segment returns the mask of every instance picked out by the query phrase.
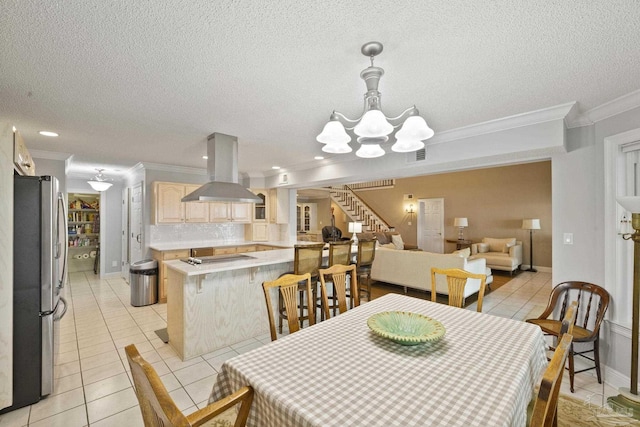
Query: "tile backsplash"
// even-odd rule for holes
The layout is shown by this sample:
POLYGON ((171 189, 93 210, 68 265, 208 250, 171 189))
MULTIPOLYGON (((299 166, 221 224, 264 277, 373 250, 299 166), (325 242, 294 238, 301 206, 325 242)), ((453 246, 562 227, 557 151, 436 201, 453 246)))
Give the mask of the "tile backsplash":
POLYGON ((244 240, 245 224, 227 223, 193 224, 181 223, 183 224, 159 225, 150 225, 150 244, 165 243, 179 241, 218 241, 221 243, 240 241, 244 240))

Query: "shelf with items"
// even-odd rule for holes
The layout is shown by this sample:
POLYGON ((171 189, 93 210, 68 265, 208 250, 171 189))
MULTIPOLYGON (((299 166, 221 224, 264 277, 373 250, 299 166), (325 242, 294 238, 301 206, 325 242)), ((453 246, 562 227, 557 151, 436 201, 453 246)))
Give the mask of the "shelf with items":
POLYGON ((69 253, 69 272, 88 271, 93 269, 95 261, 99 256, 99 246, 100 238, 99 195, 93 194, 68 193, 69 207, 67 218, 67 229, 69 253))

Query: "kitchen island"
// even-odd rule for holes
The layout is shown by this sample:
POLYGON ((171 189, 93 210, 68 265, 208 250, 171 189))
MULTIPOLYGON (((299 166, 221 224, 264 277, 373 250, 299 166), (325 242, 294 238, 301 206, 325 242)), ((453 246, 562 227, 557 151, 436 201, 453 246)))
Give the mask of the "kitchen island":
POLYGON ((167 268, 167 328, 169 343, 184 361, 248 339, 269 334, 269 325, 261 282, 275 279, 284 272, 292 271, 294 252, 292 248, 286 248, 242 254, 232 260, 227 259, 209 264, 191 265, 180 260, 163 261, 167 268))

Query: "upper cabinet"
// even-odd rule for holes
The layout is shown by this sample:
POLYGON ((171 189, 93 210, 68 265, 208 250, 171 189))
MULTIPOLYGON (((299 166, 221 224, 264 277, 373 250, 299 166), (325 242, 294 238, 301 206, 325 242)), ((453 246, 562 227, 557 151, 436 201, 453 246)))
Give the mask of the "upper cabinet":
POLYGON ((20 175, 26 175, 35 176, 35 165, 33 160, 19 132, 15 130, 14 135, 14 164, 15 168, 20 175))
POLYGON ((190 223, 204 223, 209 222, 209 203, 193 202, 189 202, 185 203, 181 201, 183 197, 201 186, 200 185, 160 182, 154 182, 155 224, 190 223))
POLYGON ((297 231, 313 231, 317 230, 317 203, 299 203, 296 208, 297 214, 297 231))
POLYGON ((267 222, 268 207, 269 203, 268 190, 258 190, 254 189, 251 191, 263 201, 253 204, 253 218, 252 218, 254 222, 267 222))
POLYGON ((227 222, 250 223, 252 218, 252 203, 221 202, 210 202, 209 218, 209 222, 227 222))
POLYGON ((269 220, 271 223, 282 224, 289 224, 289 190, 282 188, 273 188, 269 190, 268 204, 269 214, 269 220))

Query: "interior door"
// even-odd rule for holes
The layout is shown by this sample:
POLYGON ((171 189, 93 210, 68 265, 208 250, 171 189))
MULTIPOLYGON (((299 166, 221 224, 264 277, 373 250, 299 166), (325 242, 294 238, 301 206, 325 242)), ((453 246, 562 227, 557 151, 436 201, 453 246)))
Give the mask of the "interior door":
POLYGON ((437 253, 444 253, 444 239, 443 235, 444 229, 444 198, 436 198, 434 199, 418 199, 418 244, 419 248, 425 251, 437 253))
POLYGON ((130 216, 129 233, 129 263, 131 263, 142 260, 143 254, 143 238, 142 215, 143 193, 143 181, 131 188, 129 207, 130 216))
POLYGON ((130 221, 129 212, 130 188, 127 187, 122 190, 122 221, 121 225, 122 229, 121 248, 122 246, 121 275, 128 283, 129 280, 129 267, 130 263, 129 242, 130 229, 129 228, 130 221))

